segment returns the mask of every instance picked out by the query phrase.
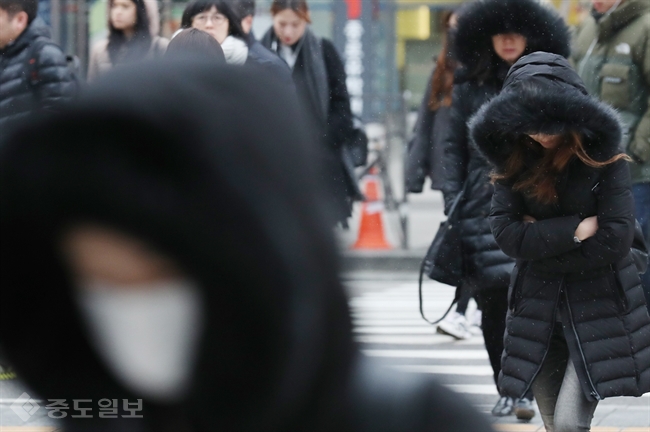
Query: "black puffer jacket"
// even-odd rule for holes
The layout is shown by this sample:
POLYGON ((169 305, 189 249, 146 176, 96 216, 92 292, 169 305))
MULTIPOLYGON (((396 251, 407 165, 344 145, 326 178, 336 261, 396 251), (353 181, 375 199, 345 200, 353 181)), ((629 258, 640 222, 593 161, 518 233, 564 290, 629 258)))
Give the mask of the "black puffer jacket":
MULTIPOLYGON (((650 390, 650 322, 638 273, 630 254, 634 230, 633 202, 628 163, 620 160, 599 169, 589 167, 575 157, 559 176, 557 186, 558 203, 546 205, 512 189, 510 181, 497 184, 493 200, 490 221, 496 240, 505 253, 517 260, 517 271, 513 273, 509 296, 509 310, 501 375, 499 381, 501 393, 519 398, 525 394, 543 363, 554 326, 563 326, 570 353, 587 397, 593 400, 622 395, 638 396, 650 390), (578 244, 572 239, 580 220, 594 215, 598 217, 599 228, 596 235, 578 244), (533 216, 538 221, 531 224, 522 222, 523 215, 533 216)), ((521 59, 512 67, 501 94, 481 109, 470 123, 471 135, 478 148, 499 172, 525 133, 580 133, 588 156, 597 161, 606 161, 620 152, 621 129, 615 111, 590 97, 579 77, 563 57, 546 53, 535 53, 521 59)), ((529 167, 543 155, 538 147, 526 147, 524 160, 529 167)))
POLYGON ((432 190, 441 190, 444 183, 444 142, 446 130, 449 125, 450 107, 440 106, 437 110, 433 111, 429 108, 429 104, 434 70, 431 76, 418 113, 418 118, 414 130, 414 135, 408 145, 408 151, 405 176, 406 188, 409 193, 418 193, 422 192, 425 179, 430 178, 432 190))
POLYGON ((481 0, 467 6, 460 15, 454 45, 456 55, 465 68, 458 73, 454 89, 449 130, 445 142, 444 166, 445 180, 443 191, 447 208, 465 184, 465 198, 459 209, 463 244, 464 265, 469 279, 479 288, 506 287, 514 264, 512 260, 501 252, 492 235, 487 218, 489 212, 493 188, 488 179, 490 168, 484 159, 469 143, 466 123, 482 104, 499 93, 509 66, 496 56, 491 44, 491 35, 514 32, 527 36, 527 52, 545 50, 568 56, 570 51, 570 41, 568 29, 560 16, 551 9, 540 4, 534 0, 481 0))
POLYGON ((60 258, 60 231, 79 221, 93 221, 130 234, 169 257, 202 289, 205 321, 189 396, 179 402, 162 403, 144 398, 142 418, 119 418, 77 418, 69 416, 60 424, 67 431, 279 431, 389 431, 484 432, 492 428, 458 396, 431 380, 387 370, 361 354, 354 343, 346 296, 338 277, 335 239, 323 213, 329 210, 321 195, 323 188, 312 171, 316 162, 313 149, 305 144, 309 134, 294 95, 258 68, 183 61, 127 65, 98 80, 80 101, 64 113, 20 131, 0 151, 0 258, 0 333, 6 353, 22 379, 43 398, 88 399, 133 399, 141 397, 112 374, 89 338, 73 296, 75 282, 60 258), (59 330, 57 338, 42 329, 54 323, 59 330))
POLYGON ((15 42, 0 51, 0 138, 5 134, 10 124, 14 121, 24 117, 35 109, 52 110, 64 102, 71 100, 77 92, 77 82, 72 73, 68 70, 66 59, 60 48, 51 41, 48 29, 42 20, 36 18, 15 42), (32 69, 27 65, 33 53, 37 62, 32 69), (35 43, 40 48, 38 53, 32 50, 35 43), (36 73, 36 77, 30 77, 32 71, 36 73))

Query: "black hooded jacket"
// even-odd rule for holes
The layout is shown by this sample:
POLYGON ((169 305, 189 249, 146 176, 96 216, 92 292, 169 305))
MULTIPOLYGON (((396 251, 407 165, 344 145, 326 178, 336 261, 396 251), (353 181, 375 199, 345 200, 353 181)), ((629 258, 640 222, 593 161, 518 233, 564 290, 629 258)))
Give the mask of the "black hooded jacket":
POLYGON ((524 35, 528 41, 525 53, 541 50, 568 56, 570 51, 570 38, 568 28, 559 14, 535 0, 480 0, 464 7, 459 17, 454 43, 454 51, 463 68, 457 73, 453 94, 449 126, 444 145, 444 171, 445 181, 442 189, 447 210, 460 191, 466 188, 463 201, 459 207, 462 234, 464 263, 467 275, 480 288, 506 287, 514 264, 512 260, 501 252, 493 237, 487 220, 493 190, 488 177, 490 168, 486 161, 470 144, 467 131, 467 122, 482 104, 498 94, 509 67, 494 53, 491 36, 502 33, 518 33, 524 35))
POLYGON ((352 339, 351 322, 344 292, 338 278, 336 248, 317 176, 312 175, 317 159, 310 146, 295 96, 286 94, 282 86, 254 68, 170 61, 126 66, 98 80, 80 101, 65 112, 16 132, 0 151, 0 297, 0 334, 7 356, 27 385, 43 398, 71 399, 139 398, 117 382, 90 343, 74 299, 72 279, 58 252, 60 231, 83 220, 103 224, 140 239, 173 260, 202 288, 206 318, 190 395, 184 402, 168 406, 144 399, 143 419, 77 419, 67 416, 66 430, 118 431, 346 431, 486 431, 491 429, 478 415, 468 411, 466 401, 428 380, 377 368, 357 351, 352 339))
MULTIPOLYGON (((558 202, 545 204, 511 188, 516 178, 496 184, 489 221, 497 243, 508 256, 517 259, 517 268, 512 277, 509 295, 509 310, 499 386, 503 394, 519 397, 525 394, 543 363, 554 327, 562 325, 570 353, 586 396, 592 400, 615 396, 638 396, 650 390, 650 320, 637 269, 630 253, 634 230, 633 202, 628 164, 624 159, 599 168, 591 168, 575 157, 559 175, 556 186, 558 202), (578 244, 574 240, 575 231, 582 219, 597 215, 599 228, 595 235, 578 244), (524 214, 538 219, 535 223, 523 223, 524 214)), ((522 58, 511 68, 500 95, 482 107, 470 123, 471 136, 479 152, 501 172, 516 146, 522 145, 522 135, 535 133, 554 134, 574 132, 580 134, 587 156, 598 162, 603 162, 620 153, 621 127, 614 109, 589 96, 580 78, 563 57, 539 51, 522 58)), ((524 164, 532 167, 542 155, 538 147, 525 147, 524 164)))
POLYGON ((10 124, 24 117, 36 109, 52 111, 63 102, 69 101, 77 94, 77 84, 76 79, 68 68, 65 56, 59 47, 51 41, 49 31, 44 22, 37 17, 15 41, 0 51, 0 138, 6 133, 10 124), (36 62, 33 66, 28 65, 31 58, 35 58, 36 62))

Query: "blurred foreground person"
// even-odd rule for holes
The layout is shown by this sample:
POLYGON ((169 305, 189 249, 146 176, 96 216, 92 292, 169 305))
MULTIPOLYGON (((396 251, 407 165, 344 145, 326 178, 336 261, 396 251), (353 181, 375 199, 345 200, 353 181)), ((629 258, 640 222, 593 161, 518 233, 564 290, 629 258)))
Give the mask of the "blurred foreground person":
POLYGON ((109 0, 108 37, 95 45, 92 50, 88 70, 88 80, 92 81, 102 74, 119 64, 137 62, 148 59, 158 58, 163 56, 169 42, 167 39, 157 36, 158 28, 158 15, 157 8, 148 6, 147 0, 109 0))
POLYGON ((66 58, 59 46, 51 40, 49 30, 43 21, 37 18, 38 0, 0 0, 0 138, 8 132, 10 124, 26 116, 35 110, 54 111, 63 103, 71 100, 78 91, 77 79, 68 68, 66 58))
POLYGON ((522 397, 532 388, 547 431, 552 432, 589 431, 594 412, 600 399, 617 396, 641 396, 650 390, 650 321, 639 276, 644 266, 637 267, 631 249, 635 235, 634 206, 627 155, 620 150, 621 127, 613 109, 589 96, 584 84, 565 58, 553 54, 538 52, 523 57, 510 69, 501 94, 485 105, 470 123, 471 136, 478 148, 497 169, 491 178, 496 182, 489 220, 497 242, 504 252, 517 260, 517 269, 512 279, 502 370, 499 380, 500 391, 515 398, 522 397))
POLYGON ((319 140, 323 150, 324 179, 333 195, 330 204, 336 212, 336 221, 346 226, 351 213, 353 201, 362 198, 356 179, 353 162, 349 159, 344 147, 356 137, 348 90, 346 84, 346 74, 344 65, 339 54, 331 41, 317 37, 309 28, 311 21, 307 0, 274 0, 271 6, 273 25, 262 39, 262 44, 273 51, 288 64, 292 71, 292 75, 300 101, 311 123, 315 126, 314 139, 319 140))
MULTIPOLYGON (((536 0, 481 0, 467 5, 459 15, 454 47, 454 51, 463 68, 458 71, 453 91, 449 129, 445 142, 443 190, 446 214, 456 199, 460 200, 456 207, 462 240, 462 261, 467 285, 475 288, 474 296, 482 312, 482 330, 496 384, 500 370, 506 319, 508 283, 515 261, 501 251, 492 234, 487 218, 494 189, 489 180, 490 165, 469 142, 466 123, 482 104, 499 93, 509 68, 524 54, 541 50, 568 56, 570 51, 569 31, 561 16, 551 8, 541 4, 536 0)), ((535 416, 530 399, 515 401, 503 394, 491 412, 497 416, 509 415, 514 411, 518 418, 525 420, 535 416)))
MULTIPOLYGON (((650 2, 646 0, 592 0, 593 8, 591 16, 587 17, 576 37, 573 53, 573 59, 579 73, 590 93, 618 110, 624 125, 623 149, 633 159, 630 165, 636 217, 642 225, 646 241, 650 243, 650 106, 648 102, 650 95, 650 2)), ((642 279, 647 302, 650 304, 650 272, 646 272, 642 279)))
POLYGON ((0 151, 0 295, 0 333, 8 355, 29 387, 45 399, 90 400, 92 405, 117 403, 118 418, 65 418, 67 430, 137 431, 298 430, 321 431, 487 431, 491 428, 455 394, 420 376, 393 373, 361 355, 353 342, 346 297, 337 275, 337 255, 317 176, 313 175, 314 158, 295 98, 265 75, 249 68, 168 61, 122 68, 98 82, 73 109, 16 133, 0 151), (123 417, 139 398, 143 400, 141 418, 123 417), (52 333, 53 328, 65 329, 64 336, 52 333))
POLYGON ((199 56, 204 59, 213 59, 219 63, 226 63, 225 57, 222 49, 218 42, 209 34, 200 30, 194 28, 190 28, 181 31, 170 41, 165 56, 168 57, 187 56, 192 55, 199 56))

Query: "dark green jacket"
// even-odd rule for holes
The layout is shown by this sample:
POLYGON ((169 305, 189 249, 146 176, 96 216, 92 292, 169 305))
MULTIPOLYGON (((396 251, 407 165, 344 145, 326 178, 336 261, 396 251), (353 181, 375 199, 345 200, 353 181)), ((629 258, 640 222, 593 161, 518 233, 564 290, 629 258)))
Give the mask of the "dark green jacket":
POLYGON ((650 86, 650 3, 646 0, 625 0, 616 10, 597 21, 591 16, 587 18, 579 30, 574 45, 572 59, 589 92, 617 109, 624 124, 624 133, 623 148, 635 161, 631 167, 633 183, 650 182, 650 112, 649 108, 650 86))

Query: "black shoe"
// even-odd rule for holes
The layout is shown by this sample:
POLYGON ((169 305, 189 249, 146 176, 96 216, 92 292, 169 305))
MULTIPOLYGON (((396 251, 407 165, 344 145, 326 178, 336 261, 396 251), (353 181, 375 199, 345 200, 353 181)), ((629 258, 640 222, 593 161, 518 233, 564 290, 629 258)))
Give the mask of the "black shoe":
POLYGON ((535 415, 535 411, 531 400, 527 399, 518 399, 514 406, 514 412, 518 420, 527 421, 531 420, 535 415))
POLYGON ((506 396, 502 396, 498 401, 492 410, 492 416, 502 417, 512 415, 513 411, 514 402, 512 398, 506 396))

